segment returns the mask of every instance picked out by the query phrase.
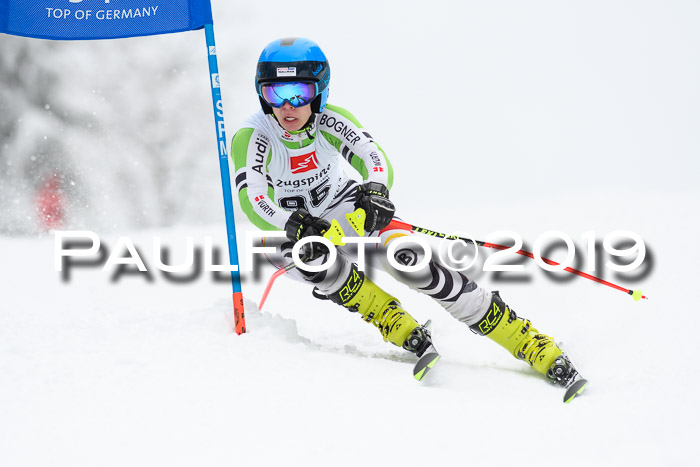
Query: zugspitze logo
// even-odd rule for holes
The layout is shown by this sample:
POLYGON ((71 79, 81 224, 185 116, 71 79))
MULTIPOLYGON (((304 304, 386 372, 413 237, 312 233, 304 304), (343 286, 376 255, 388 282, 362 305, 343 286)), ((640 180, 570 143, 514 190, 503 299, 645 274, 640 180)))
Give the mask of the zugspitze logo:
POLYGON ((294 174, 306 172, 310 170, 318 169, 318 164, 317 157, 315 151, 310 153, 302 155, 296 156, 291 156, 290 160, 291 164, 291 172, 294 174))

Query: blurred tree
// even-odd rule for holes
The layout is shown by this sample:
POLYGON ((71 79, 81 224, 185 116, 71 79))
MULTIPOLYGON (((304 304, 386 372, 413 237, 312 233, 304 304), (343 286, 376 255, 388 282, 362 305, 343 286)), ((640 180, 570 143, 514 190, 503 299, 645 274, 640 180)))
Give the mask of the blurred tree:
POLYGON ((216 188, 215 141, 212 134, 210 99, 208 95, 206 60, 199 37, 182 34, 158 38, 146 38, 117 41, 61 42, 34 40, 2 35, 0 39, 0 210, 0 233, 25 234, 43 231, 43 223, 36 209, 36 200, 45 188, 46 180, 55 180, 61 193, 64 227, 89 229, 139 228, 216 219, 220 218, 220 206, 196 202, 195 191, 212 193, 210 187, 216 188))

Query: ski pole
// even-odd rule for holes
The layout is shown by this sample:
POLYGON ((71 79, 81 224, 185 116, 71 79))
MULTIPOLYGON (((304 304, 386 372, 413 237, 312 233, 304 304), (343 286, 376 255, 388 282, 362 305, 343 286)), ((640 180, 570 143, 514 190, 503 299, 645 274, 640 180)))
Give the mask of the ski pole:
MULTIPOLYGON (((473 242, 478 246, 500 250, 505 250, 512 247, 509 247, 489 242, 467 239, 457 236, 448 235, 421 227, 396 220, 392 220, 386 229, 397 228, 395 229, 409 230, 429 236, 454 240, 461 240, 465 242, 473 242)), ((624 292, 633 297, 635 301, 648 298, 642 294, 641 290, 633 290, 625 288, 600 278, 576 269, 569 267, 562 269, 565 271, 624 292)), ((515 253, 534 259, 534 254, 524 250, 519 250, 515 253)), ((542 261, 549 265, 556 266, 561 264, 552 260, 541 257, 542 261)))
POLYGON ((297 266, 295 262, 291 262, 291 263, 273 273, 268 282, 259 303, 258 310, 261 311, 266 300, 276 279, 281 276, 288 272, 289 270, 293 269, 297 266))
MULTIPOLYGON (((266 300, 276 279, 298 266, 293 260, 286 266, 276 271, 269 279, 260 301, 258 308, 259 311, 261 311, 266 300)), ((322 236, 335 245, 340 246, 345 244, 341 241, 344 236, 343 229, 335 218, 331 223, 330 228, 322 236)), ((300 259, 305 263, 308 258, 304 257, 300 259)))
MULTIPOLYGON (((446 234, 396 220, 392 220, 384 230, 395 229, 407 230, 438 238, 443 238, 451 240, 461 240, 465 242, 473 242, 478 246, 500 250, 505 250, 511 248, 503 245, 482 241, 462 238, 458 236, 446 235, 446 234)), ((642 294, 641 290, 633 290, 625 288, 600 278, 571 267, 567 267, 563 269, 565 271, 624 292, 629 295, 636 301, 649 298, 642 294)), ((275 280, 279 277, 297 266, 293 262, 281 269, 280 269, 273 274, 268 283, 260 303, 259 308, 261 310, 275 280)), ((362 208, 359 208, 352 213, 346 215, 347 219, 360 236, 361 234, 359 226, 364 226, 364 218, 366 214, 362 208)), ((515 253, 534 259, 534 254, 524 250, 519 250, 515 253)), ((554 266, 558 266, 561 264, 547 258, 541 257, 544 263, 554 266)), ((341 229, 338 225, 337 238, 342 239, 343 234, 341 229)))

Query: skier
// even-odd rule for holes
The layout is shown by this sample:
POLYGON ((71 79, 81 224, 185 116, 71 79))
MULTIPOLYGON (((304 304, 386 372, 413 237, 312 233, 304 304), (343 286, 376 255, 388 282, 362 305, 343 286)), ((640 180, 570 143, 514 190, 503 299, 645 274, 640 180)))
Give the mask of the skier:
MULTIPOLYGON (((377 248, 385 249, 390 242, 413 233, 394 222, 395 207, 388 194, 393 182, 393 168, 382 149, 349 111, 328 103, 330 72, 328 60, 317 44, 303 37, 274 40, 264 48, 257 64, 255 85, 262 109, 247 119, 232 140, 232 156, 235 167, 235 182, 242 210, 255 225, 264 230, 283 230, 290 241, 282 244, 282 258, 268 258, 278 269, 289 264, 294 243, 308 236, 322 236, 330 227, 330 221, 336 219, 347 237, 364 233, 345 216, 361 207, 365 212, 364 236, 378 238, 377 248), (346 161, 361 175, 363 182, 359 183, 349 177, 346 161)), ((580 393, 586 385, 570 361, 550 336, 542 334, 503 301, 497 292, 489 292, 462 274, 431 260, 419 273, 399 273, 386 260, 382 266, 384 270, 413 289, 429 296, 475 333, 490 338, 554 383, 580 393)), ((337 260, 329 270, 315 273, 296 268, 286 274, 294 279, 314 286, 313 293, 317 298, 326 298, 354 312, 378 328, 384 339, 418 356, 429 355, 426 372, 439 357, 433 345, 428 327, 418 324, 397 299, 380 288, 356 265, 357 245, 337 246, 337 260)), ((306 265, 324 264, 329 251, 322 243, 305 244, 306 265)), ((418 264, 424 259, 424 250, 402 245, 394 254, 400 264, 418 264)))

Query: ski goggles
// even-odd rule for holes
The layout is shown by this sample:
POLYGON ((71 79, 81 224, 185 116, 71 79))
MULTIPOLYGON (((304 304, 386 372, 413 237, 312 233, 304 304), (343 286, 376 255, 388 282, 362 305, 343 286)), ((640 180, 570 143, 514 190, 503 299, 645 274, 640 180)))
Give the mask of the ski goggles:
POLYGON ((296 108, 310 104, 317 94, 317 83, 309 82, 281 82, 277 83, 267 83, 261 85, 261 95, 265 102, 272 107, 277 108, 282 107, 285 102, 296 108))

